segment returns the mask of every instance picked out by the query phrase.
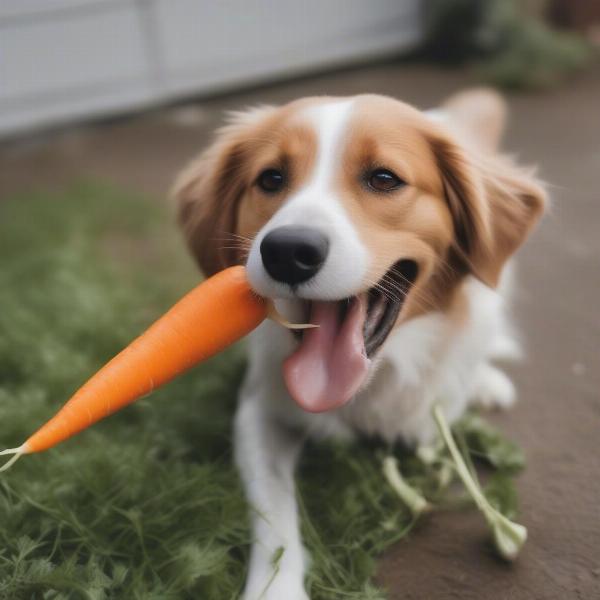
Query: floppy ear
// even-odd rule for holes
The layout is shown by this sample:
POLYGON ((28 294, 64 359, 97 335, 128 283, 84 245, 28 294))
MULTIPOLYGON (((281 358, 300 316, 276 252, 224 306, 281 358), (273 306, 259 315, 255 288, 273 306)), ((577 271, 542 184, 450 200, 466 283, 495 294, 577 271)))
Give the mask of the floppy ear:
POLYGON ((481 155, 476 158, 448 137, 441 135, 430 140, 442 178, 444 190, 455 228, 455 241, 451 259, 456 267, 473 274, 490 287, 496 287, 505 263, 525 240, 533 227, 543 213, 546 197, 544 189, 531 173, 518 168, 502 157, 481 155))
POLYGON ((241 262, 240 250, 236 249, 233 235, 237 226, 237 210, 240 198, 247 184, 244 160, 249 149, 246 143, 252 126, 272 108, 261 107, 244 112, 230 114, 230 123, 217 132, 217 138, 208 149, 182 171, 176 179, 171 194, 177 205, 178 219, 191 252, 202 270, 207 277, 229 266, 241 262))

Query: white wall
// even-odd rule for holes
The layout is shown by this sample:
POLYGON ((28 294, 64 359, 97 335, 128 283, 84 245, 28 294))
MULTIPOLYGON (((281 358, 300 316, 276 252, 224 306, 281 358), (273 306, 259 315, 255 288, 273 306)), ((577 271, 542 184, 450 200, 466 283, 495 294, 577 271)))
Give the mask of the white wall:
POLYGON ((0 0, 0 136, 48 125, 148 106, 186 95, 212 92, 269 79, 291 75, 362 58, 393 53, 413 46, 420 37, 419 0, 0 0))

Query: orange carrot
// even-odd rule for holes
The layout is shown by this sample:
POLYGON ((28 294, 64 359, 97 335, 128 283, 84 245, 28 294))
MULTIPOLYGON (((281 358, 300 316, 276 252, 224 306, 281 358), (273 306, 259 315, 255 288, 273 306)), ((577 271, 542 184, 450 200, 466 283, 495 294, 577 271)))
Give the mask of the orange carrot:
POLYGON ((249 286, 243 266, 236 266, 227 269, 206 280, 186 295, 146 331, 90 378, 53 417, 19 447, 0 452, 14 455, 0 470, 7 468, 23 454, 39 452, 54 446, 155 389, 202 361, 219 352, 238 340, 257 327, 271 312, 268 302, 256 295, 249 286))

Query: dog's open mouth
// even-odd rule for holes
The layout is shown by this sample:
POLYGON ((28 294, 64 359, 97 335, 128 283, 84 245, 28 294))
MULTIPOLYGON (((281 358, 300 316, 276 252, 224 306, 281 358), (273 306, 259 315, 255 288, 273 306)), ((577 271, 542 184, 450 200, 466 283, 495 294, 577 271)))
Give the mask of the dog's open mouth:
POLYGON ((284 379, 291 395, 302 408, 311 412, 321 412, 340 407, 353 397, 362 385, 367 375, 371 359, 387 338, 400 313, 406 297, 418 274, 417 264, 409 259, 397 262, 374 287, 359 295, 340 301, 311 301, 307 306, 308 318, 317 328, 305 330, 299 335, 300 345, 284 363, 283 368, 284 379))
POLYGON ((373 356, 387 338, 404 304, 406 297, 417 277, 418 271, 417 264, 411 260, 401 260, 396 263, 386 274, 376 287, 369 289, 367 313, 363 330, 365 345, 365 350, 368 357, 373 356))

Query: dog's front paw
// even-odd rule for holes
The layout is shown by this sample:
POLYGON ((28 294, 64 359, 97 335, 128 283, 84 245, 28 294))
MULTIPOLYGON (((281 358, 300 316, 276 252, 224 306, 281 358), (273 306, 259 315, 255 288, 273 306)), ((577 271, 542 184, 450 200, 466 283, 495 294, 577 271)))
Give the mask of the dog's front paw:
POLYGON ((310 600, 301 580, 299 580, 297 573, 290 573, 280 572, 270 581, 263 585, 255 585, 249 584, 243 594, 242 600, 310 600))
POLYGON ((499 369, 489 364, 484 364, 478 368, 476 381, 472 400, 473 404, 479 405, 485 408, 497 408, 506 409, 511 407, 515 403, 516 397, 516 391, 514 386, 508 376, 499 369))

